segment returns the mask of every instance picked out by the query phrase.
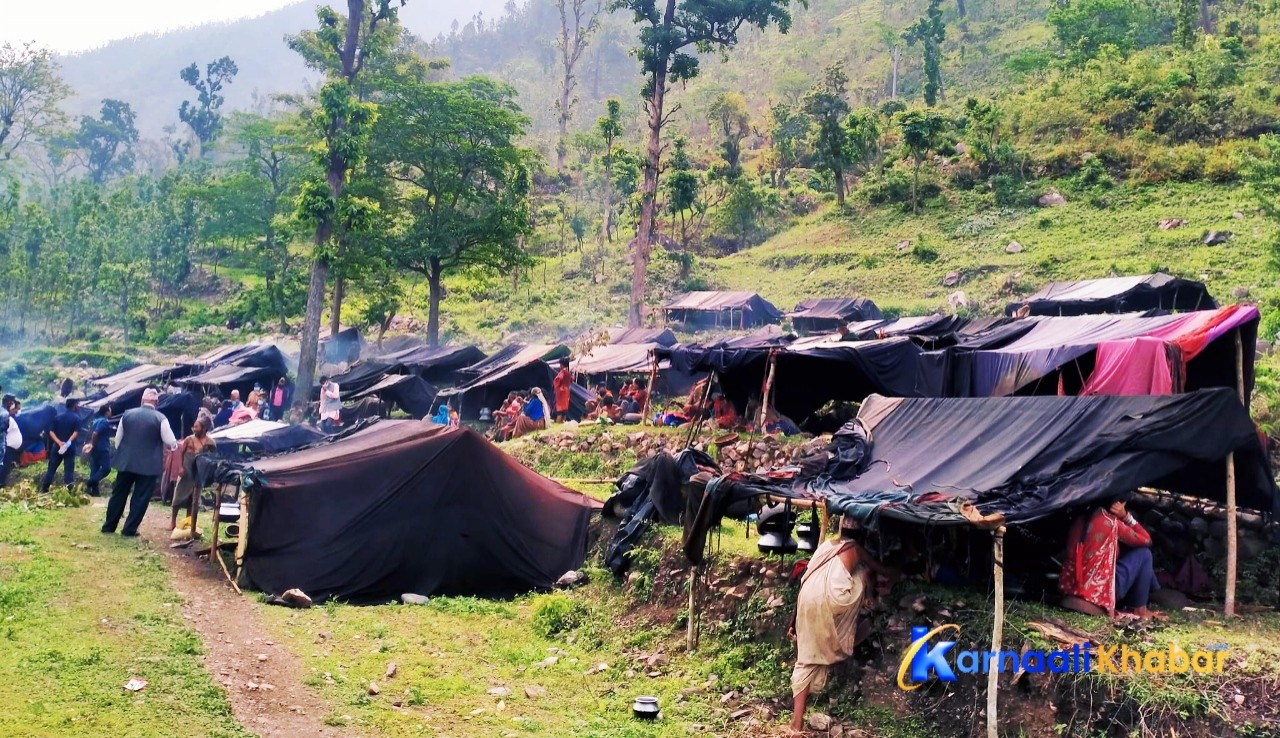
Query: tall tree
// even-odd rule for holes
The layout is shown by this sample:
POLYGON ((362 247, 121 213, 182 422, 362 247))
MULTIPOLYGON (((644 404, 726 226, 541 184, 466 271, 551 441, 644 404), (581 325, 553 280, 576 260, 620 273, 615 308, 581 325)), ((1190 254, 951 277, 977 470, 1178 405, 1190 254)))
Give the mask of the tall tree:
POLYGON ((376 116, 376 106, 358 99, 357 85, 370 58, 382 54, 397 37, 397 9, 405 0, 399 0, 394 8, 391 0, 347 0, 348 12, 346 19, 327 6, 316 8, 319 29, 291 38, 288 43, 312 68, 324 72, 327 79, 318 92, 319 107, 312 115, 319 141, 315 154, 316 162, 325 173, 324 182, 313 180, 304 184, 298 199, 298 216, 315 227, 314 246, 299 360, 295 406, 304 411, 310 401, 317 359, 320 322, 337 231, 344 221, 355 222, 367 221, 372 204, 363 198, 343 197, 350 171, 363 163, 376 116))
POLYGON ((899 112, 894 118, 900 130, 903 145, 914 164, 912 186, 912 213, 918 213, 918 189, 920 168, 928 154, 936 150, 941 143, 948 127, 948 121, 943 115, 931 110, 913 109, 899 112))
POLYGON ((384 92, 382 107, 386 114, 375 138, 374 159, 401 186, 391 189, 398 229, 390 255, 400 266, 426 276, 429 287, 428 340, 437 346, 440 338, 440 309, 445 274, 468 268, 485 268, 510 272, 531 262, 523 246, 523 236, 530 232, 529 173, 533 153, 517 145, 529 122, 514 103, 515 91, 509 86, 477 76, 458 82, 407 81, 394 84, 384 92))
POLYGON ((180 71, 180 78, 197 91, 197 102, 184 100, 179 109, 179 119, 190 127, 200 145, 202 155, 209 144, 217 137, 223 126, 223 117, 220 110, 225 100, 221 93, 224 86, 231 83, 238 72, 238 67, 228 55, 207 64, 203 79, 195 62, 180 71))
POLYGON ((798 106, 780 103, 773 106, 770 112, 772 122, 769 132, 771 148, 770 153, 770 161, 776 175, 774 185, 783 189, 787 188, 787 177, 791 170, 804 161, 808 154, 806 141, 812 121, 798 106))
POLYGON ((897 100, 899 77, 899 67, 903 38, 896 28, 886 23, 876 22, 878 40, 890 54, 891 69, 888 84, 888 91, 891 100, 897 100))
POLYGON ((136 115, 128 103, 113 99, 103 99, 99 117, 82 116, 75 138, 76 145, 82 153, 84 165, 87 169, 92 182, 100 185, 113 175, 127 173, 132 169, 135 159, 133 148, 140 138, 135 125, 136 115))
POLYGON ((686 149, 687 145, 683 137, 674 140, 674 151, 666 174, 665 189, 667 209, 676 219, 679 225, 679 242, 684 256, 681 261, 681 276, 687 276, 691 263, 688 228, 690 215, 699 207, 700 182, 697 175, 692 168, 692 163, 686 149))
POLYGON ((945 25, 942 17, 941 4, 942 0, 930 0, 925 15, 907 28, 904 37, 908 44, 913 46, 918 43, 922 46, 923 62, 925 80, 923 92, 926 105, 932 107, 943 97, 941 44, 945 38, 945 25))
POLYGON ((697 77, 700 59, 689 51, 719 51, 724 54, 738 43, 738 32, 744 25, 764 29, 775 24, 784 34, 790 27, 789 0, 629 0, 613 0, 612 8, 630 10, 640 29, 637 53, 646 82, 642 92, 646 107, 648 134, 638 230, 635 245, 628 325, 639 327, 642 323, 648 267, 657 216, 657 197, 662 147, 662 130, 668 121, 665 99, 670 85, 697 77))
POLYGON ((47 136, 63 119, 58 105, 70 94, 70 89, 57 75, 57 65, 51 51, 28 44, 18 47, 6 43, 0 47, 0 160, 8 159, 26 142, 33 137, 47 136))
POLYGON ((573 93, 577 85, 576 67, 592 36, 598 28, 603 5, 602 0, 555 0, 560 22, 559 34, 556 39, 556 48, 559 53, 562 75, 560 95, 556 103, 558 118, 558 138, 556 148, 557 171, 563 173, 565 169, 568 144, 568 126, 572 117, 572 110, 577 101, 573 93))
POLYGON ((621 101, 616 98, 612 98, 606 101, 606 114, 596 120, 597 130, 604 144, 604 150, 601 161, 604 171, 603 196, 604 202, 600 242, 600 250, 603 252, 605 242, 611 239, 611 229, 614 206, 613 201, 613 170, 616 141, 623 133, 621 117, 621 101))
POLYGON ((803 101, 804 109, 814 122, 812 146, 818 168, 831 172, 838 205, 843 205, 846 197, 845 174, 852 161, 847 132, 843 124, 850 111, 850 107, 846 99, 848 78, 840 61, 826 68, 821 80, 806 95, 803 101))
POLYGON ((1200 3, 1196 0, 1176 0, 1174 11, 1175 28, 1174 35, 1175 41, 1184 48, 1191 48, 1195 42, 1197 28, 1200 21, 1200 3))
POLYGON ((735 180, 742 174, 741 157, 741 144, 751 132, 751 123, 745 99, 740 93, 728 92, 719 95, 709 107, 708 118, 714 129, 719 135, 719 147, 725 162, 725 177, 730 180, 735 180))

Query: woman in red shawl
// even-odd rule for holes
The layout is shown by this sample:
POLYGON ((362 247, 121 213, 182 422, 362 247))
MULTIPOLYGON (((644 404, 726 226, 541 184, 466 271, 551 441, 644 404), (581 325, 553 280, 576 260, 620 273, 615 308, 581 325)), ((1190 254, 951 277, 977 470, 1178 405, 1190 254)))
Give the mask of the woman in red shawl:
POLYGON ((1063 606, 1089 614, 1105 614, 1113 618, 1121 605, 1140 618, 1156 617, 1160 615, 1147 607, 1151 593, 1160 588, 1154 574, 1150 535, 1127 510, 1123 499, 1115 499, 1108 505, 1081 516, 1073 522, 1068 535, 1066 560, 1061 573, 1059 584, 1064 597, 1063 606))
POLYGON ((572 383, 572 376, 569 359, 563 357, 560 361, 560 370, 553 381, 556 421, 561 423, 565 421, 570 408, 570 387, 572 383))

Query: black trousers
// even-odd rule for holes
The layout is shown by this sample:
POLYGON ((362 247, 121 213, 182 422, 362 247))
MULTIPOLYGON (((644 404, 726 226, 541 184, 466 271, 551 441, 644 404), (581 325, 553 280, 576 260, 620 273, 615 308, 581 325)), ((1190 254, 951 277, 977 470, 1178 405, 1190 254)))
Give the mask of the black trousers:
POLYGON ((102 533, 114 533, 125 508, 126 500, 129 505, 129 512, 121 531, 122 535, 131 536, 137 535, 138 528, 142 522, 145 515, 158 479, 158 475, 142 475, 118 470, 107 506, 106 517, 102 529, 102 533))
POLYGON ((76 451, 74 447, 69 448, 66 454, 59 454, 57 446, 50 444, 48 450, 48 466, 40 487, 41 492, 47 492, 52 484, 59 466, 63 466, 64 476, 64 485, 69 487, 74 483, 75 473, 76 451))
POLYGON ((0 465, 0 487, 7 487, 8 480, 12 471, 17 465, 21 451, 18 449, 9 448, 6 444, 3 448, 3 461, 0 465))

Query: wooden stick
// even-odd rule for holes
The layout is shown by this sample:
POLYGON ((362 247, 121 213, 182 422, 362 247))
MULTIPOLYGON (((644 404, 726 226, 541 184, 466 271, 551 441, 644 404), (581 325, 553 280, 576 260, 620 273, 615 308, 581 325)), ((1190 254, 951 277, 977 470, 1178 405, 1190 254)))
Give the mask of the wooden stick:
MULTIPOLYGON (((1238 568, 1238 532, 1236 482, 1236 472, 1233 452, 1227 455, 1226 481, 1227 513, 1227 533, 1226 590, 1224 600, 1224 612, 1227 617, 1233 617, 1235 613, 1237 576, 1238 568)), ((1238 327, 1235 332, 1236 368, 1237 388, 1240 401, 1244 405, 1243 353, 1241 332, 1238 327)))
POLYGON ((697 641, 697 600, 696 595, 699 569, 698 565, 693 565, 690 570, 686 640, 686 652, 692 652, 696 649, 697 641))
POLYGON ((776 362, 777 354, 776 350, 770 350, 768 357, 768 367, 765 382, 762 389, 761 405, 757 429, 759 433, 764 434, 770 405, 776 370, 776 362))
POLYGON ((659 362, 655 352, 651 351, 651 367, 646 392, 645 401, 641 409, 641 425, 646 424, 656 381, 659 362))
POLYGON ((988 671, 987 696, 987 738, 998 738, 997 696, 998 690, 999 670, 997 666, 1001 648, 1004 619, 1004 554, 1003 545, 1006 528, 1002 525, 994 532, 993 555, 994 594, 995 602, 991 644, 992 662, 988 671))

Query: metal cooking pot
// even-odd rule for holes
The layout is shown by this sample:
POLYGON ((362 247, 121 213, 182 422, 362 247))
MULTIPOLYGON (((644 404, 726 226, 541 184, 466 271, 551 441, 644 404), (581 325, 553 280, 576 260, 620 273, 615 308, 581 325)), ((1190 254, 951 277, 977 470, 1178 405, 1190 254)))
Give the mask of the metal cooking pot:
POLYGON ((650 720, 656 720, 660 715, 660 710, 658 700, 655 696, 639 696, 634 699, 632 707, 633 714, 637 719, 650 720))

